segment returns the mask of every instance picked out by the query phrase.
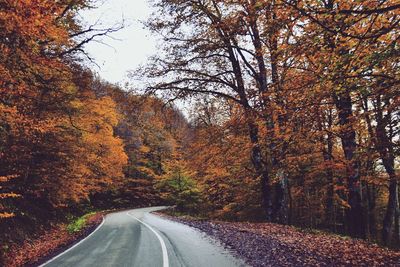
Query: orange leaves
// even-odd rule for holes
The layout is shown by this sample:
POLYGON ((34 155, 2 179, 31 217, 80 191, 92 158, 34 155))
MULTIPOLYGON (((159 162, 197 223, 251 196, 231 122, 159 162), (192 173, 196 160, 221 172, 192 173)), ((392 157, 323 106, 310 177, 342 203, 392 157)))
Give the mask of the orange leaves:
POLYGON ((0 199, 11 198, 15 198, 20 196, 19 194, 11 193, 1 193, 0 195, 0 199))
MULTIPOLYGON (((43 40, 48 39, 54 42, 56 41, 60 44, 66 42, 69 38, 68 33, 62 25, 56 25, 57 15, 64 9, 63 5, 49 1, 12 1, 6 7, 13 11, 11 12, 5 9, 0 9, 1 24, 4 24, 6 31, 12 31, 27 40, 34 38, 39 38, 43 40)), ((30 42, 29 45, 35 45, 35 42, 30 42)))
POLYGON ((127 157, 124 151, 122 140, 114 136, 113 128, 117 125, 119 116, 116 110, 116 106, 113 100, 108 97, 97 99, 92 96, 81 100, 77 99, 73 105, 79 110, 76 116, 71 117, 72 125, 69 124, 69 120, 65 121, 63 126, 73 127, 81 133, 78 139, 68 137, 64 140, 69 143, 73 154, 67 155, 72 158, 72 163, 69 167, 69 178, 59 182, 73 189, 68 191, 58 192, 63 198, 57 200, 68 199, 73 199, 76 201, 87 198, 90 193, 103 190, 108 186, 119 182, 123 176, 122 171, 127 162, 127 157))
MULTIPOLYGON (((91 194, 107 189, 122 181, 123 169, 127 161, 122 140, 114 136, 114 129, 120 120, 116 105, 110 97, 97 98, 93 90, 93 77, 80 67, 81 62, 72 56, 64 57, 76 43, 72 36, 81 30, 75 17, 76 12, 88 1, 83 0, 73 1, 12 0, 0 2, 0 10, 0 119, 0 244, 5 244, 10 240, 31 235, 55 217, 56 209, 61 210, 88 199, 91 194), (16 230, 10 233, 4 230, 16 221, 16 230), (10 220, 4 220, 13 216, 10 220)), ((44 247, 42 246, 26 249, 27 254, 36 253, 44 247)), ((20 259, 27 255, 12 254, 20 259)), ((64 236, 54 236, 62 241, 64 236)), ((12 257, 11 262, 18 261, 12 257)), ((3 254, 3 246, 0 253, 3 254)))
POLYGON ((206 106, 199 105, 199 111, 197 115, 198 124, 194 130, 194 136, 186 152, 187 156, 187 167, 193 170, 195 179, 200 186, 203 196, 207 204, 212 211, 210 216, 217 216, 223 218, 244 218, 250 213, 260 213, 259 207, 259 192, 257 188, 259 182, 258 178, 254 178, 255 173, 252 168, 249 155, 252 145, 247 136, 247 129, 243 124, 241 110, 236 110, 237 114, 233 114, 224 120, 213 120, 223 113, 223 104, 216 101, 212 105, 206 106), (203 123, 209 121, 207 124, 203 123))
MULTIPOLYGON (((10 192, 4 192, 3 185, 2 187, 2 183, 8 182, 14 179, 18 178, 18 175, 9 175, 7 176, 0 176, 0 201, 12 198, 17 198, 21 196, 22 195, 10 192)), ((16 215, 12 212, 9 212, 5 206, 0 203, 0 220, 10 218, 15 216, 16 215)), ((1 155, 0 153, 0 157, 1 159, 1 155)))
POLYGON ((142 153, 149 153, 151 150, 151 148, 145 145, 141 146, 140 145, 139 151, 142 153))
POLYGON ((15 216, 15 214, 13 213, 4 212, 0 212, 0 220, 3 219, 11 218, 15 216))

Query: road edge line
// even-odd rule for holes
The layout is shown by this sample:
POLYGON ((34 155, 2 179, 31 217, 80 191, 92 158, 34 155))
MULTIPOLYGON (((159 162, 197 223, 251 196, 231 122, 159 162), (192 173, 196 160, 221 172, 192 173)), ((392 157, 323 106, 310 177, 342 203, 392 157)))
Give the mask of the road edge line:
POLYGON ((161 246, 163 257, 163 267, 169 267, 169 263, 168 254, 167 250, 166 245, 163 239, 160 235, 160 234, 155 231, 151 226, 139 219, 132 215, 127 212, 126 214, 132 218, 143 224, 145 226, 155 234, 159 241, 161 246))
POLYGON ((87 236, 71 247, 59 254, 42 264, 37 267, 43 267, 52 262, 55 260, 68 252, 79 245, 91 236, 104 224, 105 220, 105 216, 103 216, 101 224, 93 231, 87 236))

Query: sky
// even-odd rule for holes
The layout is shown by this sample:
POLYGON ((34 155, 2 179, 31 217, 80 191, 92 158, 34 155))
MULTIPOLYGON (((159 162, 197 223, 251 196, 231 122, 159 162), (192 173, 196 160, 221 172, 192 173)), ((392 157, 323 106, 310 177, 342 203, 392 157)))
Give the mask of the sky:
POLYGON ((150 5, 147 0, 100 0, 97 5, 99 7, 95 9, 86 10, 80 13, 81 18, 84 22, 90 24, 100 20, 102 27, 110 27, 124 20, 125 28, 111 35, 112 38, 102 38, 103 43, 97 42, 91 42, 85 46, 86 50, 95 61, 98 66, 94 66, 93 70, 99 74, 104 79, 110 82, 123 84, 128 81, 127 76, 127 72, 136 68, 140 65, 145 63, 147 58, 156 53, 156 44, 155 37, 150 34, 143 26, 141 21, 145 21, 151 13, 150 5))

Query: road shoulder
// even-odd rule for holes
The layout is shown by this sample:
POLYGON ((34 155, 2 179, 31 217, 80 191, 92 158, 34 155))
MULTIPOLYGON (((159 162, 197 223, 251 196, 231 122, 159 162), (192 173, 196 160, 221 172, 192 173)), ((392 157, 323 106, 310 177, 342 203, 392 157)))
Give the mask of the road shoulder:
POLYGON ((77 232, 71 233, 67 230, 67 224, 60 224, 56 225, 50 229, 43 235, 37 239, 27 240, 21 245, 15 245, 10 248, 10 252, 5 260, 5 266, 9 267, 26 266, 39 266, 67 250, 88 236, 102 223, 104 215, 103 211, 90 216, 87 220, 85 226, 77 232))
POLYGON ((267 223, 229 222, 202 220, 184 217, 176 217, 157 212, 157 215, 198 229, 204 233, 217 240, 238 257, 251 266, 336 266, 400 266, 400 251, 389 250, 364 241, 336 235, 320 232, 312 232, 298 229, 294 227, 267 223))

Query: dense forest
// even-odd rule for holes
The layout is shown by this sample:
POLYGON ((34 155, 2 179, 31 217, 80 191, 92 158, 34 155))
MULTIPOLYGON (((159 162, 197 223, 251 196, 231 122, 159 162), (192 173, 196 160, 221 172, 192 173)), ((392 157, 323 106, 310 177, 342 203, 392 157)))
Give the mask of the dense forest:
MULTIPOLYGON (((398 1, 354 0, 293 1, 285 0, 153 0, 154 13, 145 26, 161 38, 162 53, 152 57, 145 66, 130 73, 132 80, 140 79, 146 83, 127 88, 104 81, 90 69, 92 59, 85 49, 86 44, 119 30, 121 25, 110 28, 83 25, 77 15, 81 9, 91 8, 95 1, 83 0, 44 1, 40 0, 0 0, 0 243, 18 242, 73 214, 81 214, 86 211, 160 205, 175 205, 178 212, 204 217, 236 221, 264 221, 319 229, 379 242, 389 246, 400 246, 399 160, 400 150, 400 6, 398 1), (190 102, 190 112, 183 114, 174 103, 178 100, 190 102)), ((0 254, 8 252, 4 245, 0 254)))
POLYGON ((316 1, 196 0, 188 1, 155 1, 156 11, 146 25, 155 33, 161 35, 164 54, 153 57, 146 66, 132 75, 142 77, 148 80, 147 92, 158 92, 170 99, 196 99, 198 112, 191 123, 194 128, 194 138, 189 147, 188 163, 214 215, 237 219, 257 218, 273 222, 321 228, 362 238, 373 239, 382 237, 384 243, 398 242, 400 233, 398 175, 399 161, 399 37, 399 5, 397 1, 316 1))

